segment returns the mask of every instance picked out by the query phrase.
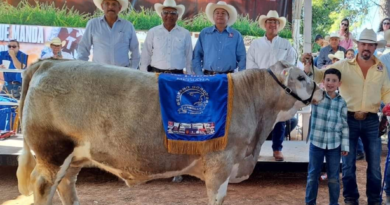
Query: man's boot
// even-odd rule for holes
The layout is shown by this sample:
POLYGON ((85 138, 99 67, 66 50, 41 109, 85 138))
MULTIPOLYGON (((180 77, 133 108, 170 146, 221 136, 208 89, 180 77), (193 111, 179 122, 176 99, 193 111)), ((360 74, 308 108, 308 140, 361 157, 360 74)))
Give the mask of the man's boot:
POLYGON ((275 161, 284 161, 284 157, 282 153, 282 151, 274 151, 273 155, 275 159, 275 161))

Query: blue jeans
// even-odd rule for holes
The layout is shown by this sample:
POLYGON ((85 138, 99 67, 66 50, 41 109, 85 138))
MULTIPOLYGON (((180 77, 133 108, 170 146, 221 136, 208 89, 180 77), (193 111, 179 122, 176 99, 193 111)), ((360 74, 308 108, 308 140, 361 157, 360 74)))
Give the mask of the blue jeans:
POLYGON ((294 130, 298 123, 298 120, 295 118, 293 118, 291 119, 287 121, 286 121, 285 136, 285 137, 289 134, 288 131, 290 132, 294 130))
MULTIPOLYGON (((390 195, 390 169, 389 171, 390 167, 390 166, 387 166, 387 170, 385 171, 388 171, 384 174, 385 176, 385 185, 384 190, 387 196, 389 197, 390 195)), ((390 132, 388 132, 388 146, 390 146, 390 132)), ((388 153, 390 151, 389 149, 388 153)), ((388 164, 390 163, 389 161, 388 164)))
POLYGON ((282 144, 284 140, 285 134, 285 130, 286 122, 280 122, 276 123, 272 132, 272 140, 273 142, 272 147, 273 151, 281 151, 283 147, 282 144))
POLYGON ((379 136, 379 120, 377 114, 369 114, 365 120, 356 120, 352 115, 348 115, 349 134, 350 146, 349 145, 350 151, 348 155, 344 157, 342 157, 343 163, 342 169, 343 193, 345 203, 358 204, 359 194, 356 179, 356 157, 358 138, 360 136, 363 143, 366 156, 367 165, 367 174, 366 193, 368 200, 368 204, 377 204, 381 203, 380 193, 381 189, 381 170, 380 166, 381 148, 381 140, 379 136))
POLYGON ((358 139, 357 150, 357 154, 364 154, 364 150, 362 141, 360 137, 358 139))
POLYGON ((325 149, 319 148, 310 143, 309 160, 308 173, 306 189, 306 195, 305 200, 306 204, 311 205, 315 205, 318 191, 319 179, 323 165, 324 157, 326 158, 326 167, 328 178, 329 197, 330 205, 338 205, 338 201, 340 192, 340 186, 339 177, 341 154, 341 147, 333 149, 325 149))

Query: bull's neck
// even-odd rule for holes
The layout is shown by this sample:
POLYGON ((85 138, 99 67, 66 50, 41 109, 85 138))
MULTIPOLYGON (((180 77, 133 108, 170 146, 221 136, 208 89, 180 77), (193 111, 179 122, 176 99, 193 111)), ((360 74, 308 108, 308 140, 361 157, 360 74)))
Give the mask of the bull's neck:
MULTIPOLYGON (((284 90, 277 83, 267 72, 266 70, 248 70, 246 71, 237 73, 233 78, 235 86, 235 91, 239 92, 238 97, 235 93, 235 97, 239 98, 241 103, 245 104, 248 108, 253 111, 253 116, 258 123, 264 114, 264 112, 273 111, 277 113, 281 111, 286 111, 291 108, 296 100, 290 96, 286 95, 284 90)), ((271 116, 274 112, 270 112, 271 116)))

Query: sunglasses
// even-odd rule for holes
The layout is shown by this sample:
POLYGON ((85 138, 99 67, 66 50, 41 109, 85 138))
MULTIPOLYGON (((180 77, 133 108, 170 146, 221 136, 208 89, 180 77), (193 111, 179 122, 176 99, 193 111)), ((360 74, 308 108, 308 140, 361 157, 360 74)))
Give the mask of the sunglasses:
POLYGON ((383 22, 383 25, 390 25, 390 22, 383 22))
POLYGON ((162 11, 162 14, 165 15, 169 15, 169 14, 173 15, 177 15, 179 13, 176 11, 162 11))
POLYGON ((8 48, 17 48, 17 46, 14 46, 8 45, 8 48))
POLYGON ((348 26, 350 25, 343 23, 340 24, 343 26, 349 27, 348 26))

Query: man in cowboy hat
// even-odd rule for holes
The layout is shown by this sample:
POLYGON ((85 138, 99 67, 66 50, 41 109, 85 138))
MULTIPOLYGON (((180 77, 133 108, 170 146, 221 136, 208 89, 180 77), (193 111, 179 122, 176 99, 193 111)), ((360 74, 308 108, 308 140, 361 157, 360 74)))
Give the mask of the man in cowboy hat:
POLYGON ((185 10, 184 5, 176 5, 175 0, 165 0, 163 4, 157 3, 154 6, 157 14, 162 18, 163 24, 155 27, 149 30, 142 50, 140 69, 144 71, 163 73, 170 73, 183 74, 183 69, 186 68, 186 72, 190 74, 191 72, 192 52, 192 45, 190 32, 176 24, 177 20, 181 18, 185 10))
POLYGON ((343 51, 341 52, 346 53, 346 49, 344 47, 340 46, 339 47, 340 37, 338 34, 334 33, 332 33, 331 35, 330 33, 329 43, 331 43, 327 46, 321 49, 320 52, 317 62, 317 66, 318 68, 322 68, 327 65, 332 64, 332 60, 327 56, 330 54, 334 54, 338 51, 343 51))
POLYGON ((332 63, 333 64, 341 60, 344 60, 345 59, 345 55, 343 51, 338 51, 334 54, 330 54, 329 53, 328 58, 331 59, 332 63))
MULTIPOLYGON (((276 11, 270 10, 267 15, 261 15, 259 19, 259 26, 266 32, 264 37, 254 40, 251 44, 248 51, 247 58, 247 63, 246 67, 249 69, 257 68, 258 69, 264 69, 268 68, 273 65, 278 61, 284 60, 291 64, 295 64, 297 54, 295 50, 291 45, 288 40, 282 38, 278 36, 278 33, 285 27, 286 23, 286 18, 280 17, 276 11)), ((282 153, 282 144, 285 136, 285 132, 286 122, 277 122, 271 134, 273 143, 272 146, 274 152, 273 155, 276 161, 283 161, 284 157, 282 153)))
POLYGON ((207 6, 205 11, 208 18, 214 25, 210 27, 203 29, 200 34, 194 50, 192 65, 193 72, 198 75, 209 75, 221 73, 232 73, 236 68, 240 71, 245 69, 246 61, 246 51, 242 35, 236 30, 230 27, 237 19, 237 12, 235 8, 223 1, 219 1, 217 4, 209 3, 207 6))
POLYGON ((118 13, 127 9, 128 5, 128 0, 94 0, 95 6, 104 12, 104 16, 91 19, 88 23, 83 37, 78 46, 78 59, 86 61, 89 59, 91 45, 93 45, 93 62, 101 63, 134 68, 138 68, 140 57, 138 40, 133 25, 128 21, 118 17, 118 13), (131 53, 131 61, 129 58, 129 50, 131 53))
POLYGON ((42 55, 42 59, 50 58, 63 59, 74 59, 73 56, 66 52, 64 52, 63 53, 62 48, 66 43, 65 41, 61 41, 60 38, 56 37, 50 41, 45 44, 46 46, 51 48, 51 52, 47 53, 43 56, 42 55))
MULTIPOLYGON (((377 41, 377 36, 373 29, 363 29, 358 40, 353 39, 358 46, 358 53, 354 59, 339 61, 331 66, 339 70, 345 78, 343 78, 343 83, 340 87, 340 93, 347 102, 348 112, 348 122, 350 133, 349 137, 350 143, 350 153, 342 159, 343 163, 342 167, 343 177, 343 193, 345 204, 349 204, 353 205, 358 204, 359 194, 356 179, 356 149, 359 135, 362 139, 366 153, 367 169, 367 175, 366 192, 368 200, 368 204, 381 204, 381 170, 380 166, 381 158, 381 139, 379 136, 379 121, 377 113, 379 109, 381 102, 390 103, 390 81, 388 76, 386 66, 373 55, 376 49, 386 45, 386 40, 377 41)), ((312 69, 310 52, 302 55, 302 60, 305 64, 305 72, 311 76, 312 69)), ((320 69, 314 68, 314 77, 316 82, 320 82, 324 75, 325 69, 320 69)), ((333 129, 333 125, 328 123, 327 129, 333 129)))

